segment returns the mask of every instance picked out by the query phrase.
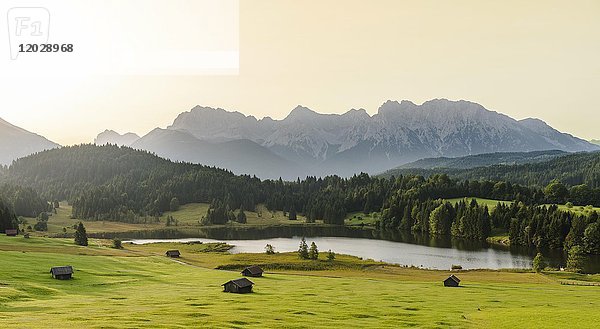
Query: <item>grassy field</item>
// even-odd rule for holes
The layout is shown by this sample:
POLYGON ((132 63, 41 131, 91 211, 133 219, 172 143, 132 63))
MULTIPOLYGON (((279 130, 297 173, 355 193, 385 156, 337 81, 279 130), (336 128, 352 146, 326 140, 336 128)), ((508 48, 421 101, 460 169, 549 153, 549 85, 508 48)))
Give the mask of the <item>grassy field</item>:
POLYGON ((166 244, 143 246, 126 245, 124 250, 116 250, 106 247, 106 242, 93 240, 94 246, 87 248, 74 246, 70 240, 33 237, 29 239, 0 236, 0 271, 0 328, 80 327, 93 328, 179 328, 194 327, 230 328, 292 328, 357 327, 384 328, 413 327, 436 328, 442 327, 505 328, 521 327, 568 328, 593 328, 600 320, 598 287, 568 286, 558 284, 553 276, 536 274, 493 271, 460 272, 463 288, 444 288, 440 282, 449 272, 419 270, 360 260, 349 256, 339 256, 328 270, 299 271, 268 270, 264 278, 255 278, 255 293, 244 295, 222 293, 220 284, 240 276, 238 272, 211 269, 225 264, 266 263, 329 263, 325 261, 300 261, 291 254, 263 255, 228 255, 222 247, 211 245, 177 245, 184 256, 178 263, 161 255, 164 250, 173 246, 166 244), (68 264, 75 267, 75 277, 69 281, 52 280, 48 272, 50 267, 68 264))
MULTIPOLYGON (((72 207, 66 203, 61 203, 59 208, 56 209, 57 213, 55 214, 50 214, 47 232, 33 232, 39 235, 43 235, 63 233, 74 233, 75 229, 72 227, 81 221, 80 220, 71 218, 72 212, 72 207)), ((87 232, 91 233, 102 232, 123 232, 150 229, 164 228, 164 224, 159 223, 145 224, 133 224, 109 221, 83 221, 86 228, 87 232)), ((36 222, 36 218, 26 218, 27 224, 33 226, 36 222)))
MULTIPOLYGON (((193 203, 180 206, 179 210, 172 212, 165 212, 157 221, 153 218, 148 218, 148 223, 137 224, 108 221, 83 221, 87 231, 91 233, 106 232, 123 232, 145 230, 153 230, 165 228, 166 217, 171 216, 176 219, 179 227, 200 227, 199 220, 207 213, 208 203, 193 203)), ((263 205, 258 205, 256 211, 245 211, 247 218, 247 224, 239 224, 247 226, 292 225, 308 225, 305 217, 298 215, 298 220, 290 221, 282 211, 270 211, 263 205)), ((71 218, 72 211, 71 206, 63 202, 57 210, 57 214, 52 214, 48 222, 48 232, 35 233, 41 235, 49 235, 75 232, 73 226, 81 220, 71 218)), ((345 224, 351 226, 373 226, 378 219, 379 213, 375 212, 368 214, 360 212, 347 214, 345 224)), ((582 214, 587 214, 593 211, 600 212, 600 208, 576 206, 568 208, 564 205, 558 205, 561 210, 582 214)), ((478 203, 487 205, 490 210, 494 209, 498 203, 510 204, 513 202, 478 198, 466 198, 468 200, 475 199, 478 203)), ((36 218, 26 218, 27 224, 32 226, 36 223, 36 218)), ((464 199, 464 198, 447 199, 454 204, 464 199)))
MULTIPOLYGON (((466 197, 468 198, 460 198, 448 199, 446 200, 452 203, 456 203, 464 199, 470 200, 474 199, 481 205, 487 205, 490 210, 492 210, 496 207, 498 203, 502 203, 506 205, 509 205, 513 203, 512 201, 506 201, 489 199, 466 197)), ((565 211, 569 211, 578 214, 588 214, 594 211, 600 213, 600 207, 584 206, 574 206, 570 208, 565 205, 557 205, 560 210, 565 211)), ((550 206, 550 204, 546 204, 546 206, 550 206)))
MULTIPOLYGON (((247 224, 254 225, 263 225, 286 224, 292 225, 305 223, 305 217, 298 215, 296 221, 291 221, 284 215, 282 211, 270 211, 263 205, 258 205, 256 211, 245 211, 247 219, 247 224)), ((168 215, 178 220, 178 225, 182 225, 195 226, 199 225, 199 220, 206 215, 209 205, 205 203, 192 203, 190 204, 182 205, 177 211, 171 212, 165 212, 161 217, 161 222, 165 222, 168 215)))
MULTIPOLYGON (((560 210, 573 212, 573 213, 582 215, 580 214, 588 215, 592 212, 594 211, 600 213, 600 207, 584 206, 574 206, 570 208, 565 205, 557 205, 560 210)), ((546 205, 549 206, 551 205, 546 205)))
POLYGON ((349 213, 346 218, 345 220, 345 224, 348 225, 354 226, 371 225, 375 225, 375 221, 379 220, 379 213, 375 212, 367 214, 365 214, 362 212, 357 212, 353 213, 349 213))
POLYGON ((490 211, 494 209, 497 205, 499 203, 506 205, 510 205, 514 202, 508 201, 506 201, 489 199, 479 198, 468 197, 464 198, 458 198, 448 199, 446 200, 452 203, 457 203, 462 200, 467 199, 470 203, 470 200, 475 199, 479 205, 487 205, 490 211))
MULTIPOLYGON (((209 205, 205 203, 193 203, 180 206, 179 210, 171 212, 166 212, 156 220, 155 218, 148 218, 148 223, 127 223, 111 221, 96 221, 75 219, 71 218, 72 212, 72 207, 65 202, 61 202, 56 214, 52 213, 49 219, 47 232, 31 232, 35 235, 42 236, 49 236, 66 233, 71 234, 75 232, 73 226, 80 222, 83 222, 88 233, 111 232, 122 232, 146 230, 156 230, 165 228, 166 218, 170 216, 177 220, 177 227, 185 228, 188 227, 200 227, 200 219, 205 216, 209 205)), ((272 225, 307 225, 306 220, 304 216, 298 215, 298 219, 294 221, 290 221, 281 211, 270 211, 263 205, 258 205, 256 211, 245 211, 247 218, 247 223, 239 225, 251 226, 272 225)), ((33 226, 36 222, 36 218, 26 218, 27 224, 33 226)), ((238 225, 237 223, 230 223, 230 225, 238 225)))

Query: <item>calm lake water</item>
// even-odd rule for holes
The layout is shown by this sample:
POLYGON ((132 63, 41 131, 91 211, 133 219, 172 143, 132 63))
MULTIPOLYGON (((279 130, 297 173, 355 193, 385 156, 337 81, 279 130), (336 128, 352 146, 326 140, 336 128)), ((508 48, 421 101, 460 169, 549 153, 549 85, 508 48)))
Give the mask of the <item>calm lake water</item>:
MULTIPOLYGON (((434 269, 450 269, 452 265, 460 265, 465 269, 531 268, 532 260, 531 255, 514 253, 507 250, 481 247, 464 249, 432 246, 383 240, 356 238, 334 237, 311 237, 306 239, 308 244, 314 241, 317 245, 320 252, 325 252, 330 249, 335 253, 346 254, 390 263, 434 269)), ((297 250, 301 239, 299 236, 291 238, 278 238, 251 240, 232 240, 198 239, 193 238, 185 239, 140 239, 124 241, 136 244, 141 244, 165 242, 189 242, 198 241, 206 243, 213 242, 224 242, 235 246, 229 252, 236 253, 262 253, 266 244, 271 244, 277 252, 291 252, 297 250)))

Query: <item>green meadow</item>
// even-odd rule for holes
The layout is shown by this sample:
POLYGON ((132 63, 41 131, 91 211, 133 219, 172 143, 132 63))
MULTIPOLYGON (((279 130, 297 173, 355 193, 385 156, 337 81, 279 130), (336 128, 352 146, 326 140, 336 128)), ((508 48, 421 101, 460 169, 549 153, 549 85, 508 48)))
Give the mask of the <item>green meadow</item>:
MULTIPOLYGON (((465 198, 458 198, 448 199, 446 200, 452 203, 456 203, 460 201, 465 199, 469 201, 475 199, 480 205, 487 205, 490 210, 493 210, 497 205, 499 203, 506 205, 509 205, 513 203, 513 201, 507 201, 490 199, 470 197, 465 198)), ((596 207, 579 205, 575 205, 571 207, 561 204, 556 206, 563 211, 568 211, 580 215, 585 214, 589 214, 594 211, 600 213, 600 207, 596 207)), ((546 206, 551 206, 551 204, 546 204, 546 206)))
MULTIPOLYGON (((65 202, 61 202, 60 207, 56 209, 56 213, 49 213, 48 232, 30 232, 36 235, 42 235, 71 234, 75 232, 73 226, 82 221, 84 224, 88 233, 113 232, 124 232, 144 230, 157 230, 166 228, 167 217, 172 216, 177 222, 177 228, 201 227, 200 219, 206 215, 209 205, 205 203, 192 203, 183 205, 176 211, 168 211, 158 218, 148 217, 146 223, 131 223, 103 220, 98 221, 88 220, 82 220, 71 218, 72 212, 72 207, 65 202)), ((245 211, 247 218, 247 224, 229 223, 230 226, 243 225, 244 227, 255 226, 286 225, 312 225, 307 223, 305 217, 301 215, 297 216, 297 220, 290 220, 284 215, 282 211, 270 211, 263 205, 258 205, 256 211, 245 211)), ((32 226, 37 222, 36 218, 26 218, 27 224, 32 226)))
POLYGON ((461 201, 466 199, 470 202, 472 199, 476 200, 478 204, 487 206, 489 210, 493 210, 498 204, 499 203, 506 205, 509 205, 513 203, 512 201, 507 201, 488 199, 480 198, 469 197, 465 198, 458 198, 448 199, 446 200, 452 203, 457 203, 461 201))
MULTIPOLYGON (((325 260, 323 253, 317 261, 300 260, 293 254, 260 255, 252 254, 231 255, 225 245, 177 245, 184 255, 178 262, 164 257, 161 253, 174 245, 158 244, 143 246, 126 245, 123 250, 108 248, 109 241, 91 239, 91 247, 76 247, 70 239, 8 237, 0 236, 0 328, 84 327, 89 328, 315 328, 334 327, 395 328, 403 327, 436 328, 452 327, 494 328, 534 327, 543 328, 591 328, 600 321, 599 300, 600 287, 560 285, 561 274, 500 271, 465 271, 457 274, 462 280, 460 288, 443 288, 442 281, 450 272, 406 268, 340 255, 332 262, 325 260), (239 272, 214 269, 218 267, 238 268, 248 263, 259 263, 268 268, 264 278, 251 278, 255 283, 254 293, 243 295, 224 293, 220 284, 240 276, 239 272), (74 279, 66 281, 53 280, 48 272, 51 266, 72 265, 75 269, 74 279), (296 264, 288 270, 281 264, 296 264)), ((597 276, 583 276, 570 274, 568 280, 600 280, 597 276)))

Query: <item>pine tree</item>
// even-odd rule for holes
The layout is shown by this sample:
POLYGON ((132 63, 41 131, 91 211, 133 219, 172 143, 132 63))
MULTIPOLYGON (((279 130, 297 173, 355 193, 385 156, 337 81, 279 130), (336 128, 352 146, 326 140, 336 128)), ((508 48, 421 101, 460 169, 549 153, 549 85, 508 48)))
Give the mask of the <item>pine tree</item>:
POLYGON ((289 213, 289 220, 297 220, 297 214, 296 210, 294 206, 293 205, 289 213))
POLYGON ((237 222, 245 224, 247 222, 247 218, 245 213, 244 212, 243 206, 241 206, 236 218, 237 222))
POLYGON ((317 246, 314 241, 312 242, 311 243, 310 248, 308 252, 308 258, 313 260, 317 260, 318 258, 318 250, 317 246))
POLYGON ((88 244, 88 239, 87 235, 86 230, 82 222, 80 222, 77 227, 75 234, 75 244, 82 246, 87 246, 88 244))
POLYGON ((304 237, 302 237, 299 247, 298 252, 299 258, 304 259, 308 259, 309 257, 308 246, 304 237))
POLYGON ((170 202, 169 207, 170 211, 176 211, 178 210, 180 205, 179 202, 178 198, 174 197, 170 200, 170 202))
POLYGON ((333 261, 335 258, 335 253, 330 250, 328 250, 327 257, 328 261, 333 261))
POLYGON ((275 252, 274 248, 271 244, 267 244, 265 247, 265 251, 267 255, 275 254, 275 252))

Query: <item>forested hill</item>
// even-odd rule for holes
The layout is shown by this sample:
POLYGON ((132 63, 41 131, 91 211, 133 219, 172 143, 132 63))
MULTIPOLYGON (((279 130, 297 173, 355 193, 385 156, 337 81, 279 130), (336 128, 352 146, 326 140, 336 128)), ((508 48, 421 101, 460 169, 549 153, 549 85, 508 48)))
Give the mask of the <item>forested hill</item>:
POLYGON ((466 169, 443 168, 427 169, 420 169, 416 168, 406 169, 396 169, 388 171, 380 176, 385 177, 412 174, 428 176, 435 174, 444 173, 460 179, 477 180, 485 178, 490 180, 507 181, 513 183, 522 185, 543 187, 547 185, 553 180, 558 180, 568 186, 574 186, 584 184, 591 188, 600 188, 600 152, 595 152, 591 153, 579 153, 566 155, 544 162, 513 165, 496 165, 466 169))
MULTIPOLYGON (((377 228, 408 230, 427 234, 448 235, 472 239, 486 239, 494 228, 507 231, 513 244, 557 248, 584 245, 586 252, 600 253, 600 223, 596 212, 579 215, 539 205, 549 203, 600 204, 600 188, 575 186, 569 189, 558 181, 553 182, 543 189, 500 181, 451 179, 446 175, 416 176, 402 175, 389 179, 362 174, 347 178, 332 176, 320 178, 310 177, 292 182, 277 180, 263 180, 248 176, 237 176, 228 171, 194 164, 172 162, 143 151, 137 151, 127 147, 82 145, 46 151, 18 160, 6 172, 3 179, 9 184, 23 184, 10 195, 18 195, 25 191, 38 191, 45 200, 68 199, 72 205, 74 218, 133 222, 143 220, 171 209, 173 205, 195 202, 211 202, 210 207, 202 223, 207 225, 224 224, 237 218, 233 213, 239 209, 253 209, 261 202, 269 209, 287 211, 291 220, 300 212, 310 223, 320 219, 326 224, 342 225, 348 212, 380 212, 377 228), (444 199, 469 197, 516 201, 509 208, 499 205, 492 211, 474 201, 452 204, 444 199)), ((560 173, 579 170, 583 158, 589 169, 580 179, 592 179, 598 171, 598 154, 565 156, 558 165, 531 168, 532 177, 544 176, 564 178, 560 173)), ((14 215, 10 208, 0 206, 0 212, 4 213, 4 225, 14 225, 14 215)), ((516 175, 526 175, 518 170, 516 175)))
POLYGON ((447 157, 427 158, 403 165, 396 169, 411 169, 415 168, 424 169, 434 169, 438 168, 457 169, 466 169, 500 164, 505 165, 532 163, 544 162, 560 156, 570 154, 566 152, 558 150, 553 150, 549 151, 515 152, 502 152, 488 153, 451 158, 447 157))
POLYGON ((41 152, 15 161, 8 169, 4 178, 7 182, 33 188, 46 200, 67 200, 73 204, 74 216, 84 218, 110 217, 118 220, 125 216, 130 216, 131 211, 141 214, 156 214, 169 209, 169 203, 173 197, 177 197, 181 203, 209 201, 215 198, 221 199, 232 198, 232 202, 254 204, 253 197, 260 194, 258 180, 247 176, 236 176, 227 171, 195 164, 171 162, 144 151, 137 151, 130 148, 111 145, 102 146, 88 145, 79 145, 41 152))
POLYGON ((464 183, 449 180, 445 177, 436 177, 426 180, 421 177, 398 177, 394 180, 383 179, 363 174, 346 179, 334 175, 321 178, 311 177, 293 182, 284 182, 280 180, 262 180, 247 175, 237 176, 225 170, 194 164, 174 162, 160 158, 147 152, 113 145, 82 145, 46 151, 15 161, 6 172, 5 181, 35 190, 46 200, 68 200, 73 206, 73 216, 79 218, 130 221, 139 216, 156 215, 168 210, 174 198, 181 204, 196 202, 215 202, 215 208, 240 209, 254 209, 257 203, 264 203, 271 209, 302 213, 312 220, 318 219, 330 223, 342 223, 347 212, 358 211, 380 211, 388 197, 399 191, 419 200, 476 196, 512 200, 519 196, 522 200, 530 202, 542 202, 545 198, 541 191, 508 184, 494 190, 495 182, 483 181, 477 184, 464 183))

